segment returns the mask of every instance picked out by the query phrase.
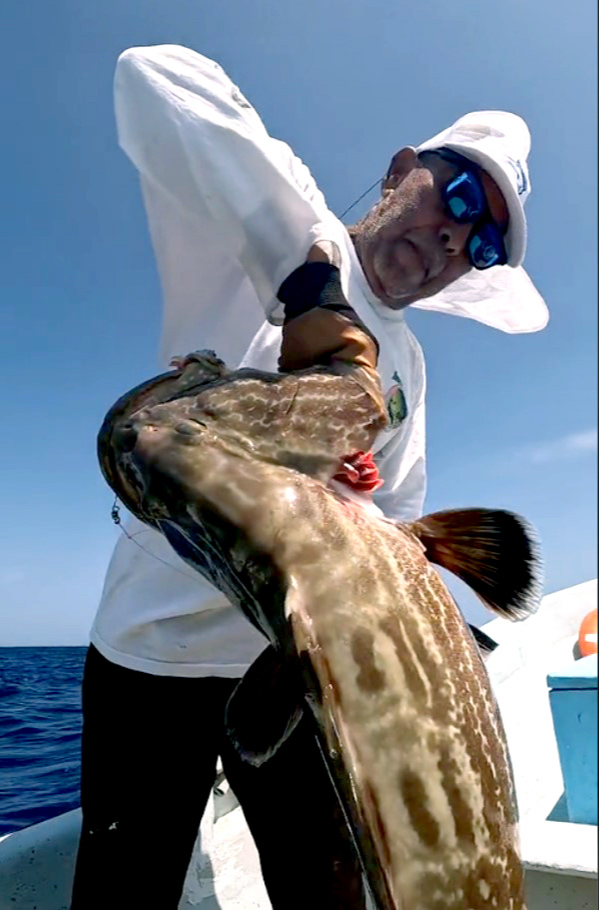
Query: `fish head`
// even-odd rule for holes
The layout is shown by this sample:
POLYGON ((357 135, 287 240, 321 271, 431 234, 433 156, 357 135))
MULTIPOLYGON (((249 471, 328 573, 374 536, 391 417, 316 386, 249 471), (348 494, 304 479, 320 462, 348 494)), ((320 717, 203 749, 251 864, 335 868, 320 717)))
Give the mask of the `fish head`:
POLYGON ((350 453, 369 450, 378 432, 386 425, 387 418, 378 380, 370 371, 340 363, 328 369, 314 368, 292 374, 272 374, 248 369, 230 373, 212 352, 197 352, 182 359, 180 370, 158 376, 123 395, 107 413, 98 436, 98 456, 104 476, 127 507, 144 521, 151 519, 147 509, 140 507, 148 485, 140 466, 170 460, 172 469, 184 474, 196 462, 197 446, 223 447, 242 458, 287 467, 327 483, 350 453))
POLYGON ((207 416, 205 421, 200 420, 198 408, 189 416, 190 397, 186 394, 156 403, 157 391, 164 397, 166 382, 146 390, 143 395, 133 389, 129 407, 120 400, 106 417, 98 441, 100 461, 105 478, 124 505, 139 519, 162 533, 181 557, 227 596, 270 641, 290 640, 284 616, 284 588, 276 566, 253 535, 255 509, 270 482, 269 472, 296 473, 259 461, 262 475, 258 478, 250 447, 233 433, 220 431, 218 422, 207 416))
POLYGON ((139 500, 143 487, 143 478, 135 469, 133 460, 126 454, 133 449, 138 429, 151 409, 158 404, 196 393, 206 386, 223 377, 228 373, 226 366, 212 351, 195 351, 180 359, 178 369, 160 374, 136 386, 117 399, 105 416, 97 436, 97 453, 102 472, 108 484, 131 512, 143 521, 149 520, 139 509, 139 500), (132 421, 132 415, 138 415, 138 421, 132 421))

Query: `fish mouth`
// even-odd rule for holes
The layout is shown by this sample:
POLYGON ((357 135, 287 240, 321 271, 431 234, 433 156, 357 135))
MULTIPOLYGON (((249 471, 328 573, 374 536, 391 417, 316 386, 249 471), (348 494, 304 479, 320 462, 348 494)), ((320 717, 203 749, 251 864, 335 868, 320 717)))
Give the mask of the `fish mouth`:
MULTIPOLYGON (((176 374, 172 372, 157 376, 138 385, 122 396, 114 403, 105 416, 97 436, 97 455, 101 470, 108 485, 115 491, 120 488, 119 453, 123 451, 131 452, 135 444, 133 414, 141 409, 146 401, 164 384, 168 387, 176 374), (119 440, 119 445, 115 445, 118 433, 122 434, 119 440)), ((132 508, 133 503, 122 496, 119 490, 119 496, 125 506, 137 514, 137 510, 132 508)))
MULTIPOLYGON (((108 415, 98 435, 97 446, 99 463, 105 479, 118 498, 128 510, 142 521, 155 525, 146 507, 147 481, 146 473, 138 463, 140 436, 140 428, 135 419, 121 421, 117 420, 112 426, 108 415)), ((141 462, 147 460, 142 455, 141 462)))

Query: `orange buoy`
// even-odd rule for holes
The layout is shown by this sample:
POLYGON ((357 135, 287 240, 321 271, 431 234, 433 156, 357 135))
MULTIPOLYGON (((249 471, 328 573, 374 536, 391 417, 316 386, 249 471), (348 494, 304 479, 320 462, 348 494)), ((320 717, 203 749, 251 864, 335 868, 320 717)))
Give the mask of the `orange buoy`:
POLYGON ((598 613, 597 609, 592 609, 584 618, 580 626, 578 642, 581 655, 584 657, 598 652, 597 637, 598 613))

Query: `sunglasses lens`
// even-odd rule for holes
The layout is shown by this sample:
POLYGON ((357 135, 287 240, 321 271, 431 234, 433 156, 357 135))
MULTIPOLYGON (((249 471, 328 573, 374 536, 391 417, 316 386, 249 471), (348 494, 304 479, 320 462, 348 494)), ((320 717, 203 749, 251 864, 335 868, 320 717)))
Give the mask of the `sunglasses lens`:
POLYGON ((486 207, 486 201, 484 195, 475 178, 470 174, 463 172, 448 184, 445 190, 445 201, 452 218, 459 223, 474 222, 480 218, 486 207))
POLYGON ((469 257, 472 264, 477 270, 483 270, 493 266, 506 264, 507 260, 503 238, 494 224, 487 223, 480 226, 471 236, 468 242, 469 257))
POLYGON ((508 262, 502 233, 490 217, 483 187, 477 175, 469 170, 464 170, 445 186, 443 195, 447 213, 456 223, 463 224, 471 223, 475 225, 468 240, 468 253, 471 264, 478 270, 484 270, 496 265, 502 265, 508 262))
POLYGON ((456 195, 448 198, 447 204, 453 218, 459 222, 464 222, 468 220, 468 207, 459 196, 456 195))

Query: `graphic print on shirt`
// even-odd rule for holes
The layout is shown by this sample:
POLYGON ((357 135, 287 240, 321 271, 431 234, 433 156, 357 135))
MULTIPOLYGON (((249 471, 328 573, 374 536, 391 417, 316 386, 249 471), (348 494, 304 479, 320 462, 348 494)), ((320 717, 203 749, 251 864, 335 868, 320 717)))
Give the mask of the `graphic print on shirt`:
POLYGON ((395 371, 392 376, 394 383, 386 393, 385 400, 389 421, 389 425, 386 430, 393 430, 398 428, 407 415, 407 405, 402 383, 397 371, 395 371))

